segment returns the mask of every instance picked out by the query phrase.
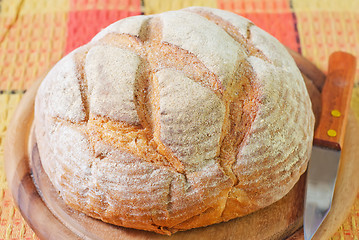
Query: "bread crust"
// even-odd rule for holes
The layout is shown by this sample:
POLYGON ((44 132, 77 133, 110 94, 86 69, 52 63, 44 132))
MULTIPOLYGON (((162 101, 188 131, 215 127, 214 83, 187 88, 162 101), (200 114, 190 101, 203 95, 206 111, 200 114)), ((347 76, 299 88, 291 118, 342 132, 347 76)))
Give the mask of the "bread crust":
POLYGON ((250 21, 235 14, 221 10, 201 7, 192 7, 186 9, 149 16, 137 16, 121 20, 104 29, 89 43, 75 50, 58 62, 45 78, 38 91, 35 103, 35 132, 42 164, 47 175, 66 203, 73 208, 106 222, 126 227, 141 229, 169 235, 177 231, 210 225, 245 215, 271 204, 286 195, 305 170, 310 156, 313 136, 314 120, 310 99, 303 79, 293 60, 286 50, 276 39, 257 27, 250 21))

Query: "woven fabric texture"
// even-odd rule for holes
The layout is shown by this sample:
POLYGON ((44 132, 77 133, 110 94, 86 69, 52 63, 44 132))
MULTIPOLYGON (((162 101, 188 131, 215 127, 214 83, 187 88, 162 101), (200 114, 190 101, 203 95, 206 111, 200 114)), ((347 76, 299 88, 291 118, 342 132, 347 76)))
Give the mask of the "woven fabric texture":
MULTIPOLYGON (((230 0, 102 0, 0 0, 0 239, 38 239, 16 208, 10 195, 6 181, 4 168, 3 149, 7 126, 16 107, 24 93, 39 76, 65 55, 77 47, 87 42, 99 31, 114 21, 130 16, 142 14, 154 14, 166 11, 192 6, 203 6, 214 7, 231 11, 250 19, 257 25, 272 34, 284 44, 294 50, 302 54, 325 71, 330 53, 337 50, 347 51, 359 57, 359 1, 345 0, 230 0)), ((359 239, 359 194, 347 219, 332 237, 333 240, 359 239)), ((351 105, 359 121, 359 68, 356 70, 356 80, 351 105)))

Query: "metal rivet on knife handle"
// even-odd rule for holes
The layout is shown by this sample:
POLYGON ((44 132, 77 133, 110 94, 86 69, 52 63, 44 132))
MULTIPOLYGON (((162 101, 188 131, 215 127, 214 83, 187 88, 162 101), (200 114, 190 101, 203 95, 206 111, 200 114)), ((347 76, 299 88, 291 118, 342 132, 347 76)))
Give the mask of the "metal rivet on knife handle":
POLYGON ((335 137, 337 134, 337 132, 335 130, 331 129, 330 128, 327 132, 327 135, 331 137, 335 137))
POLYGON ((332 116, 335 117, 340 117, 341 116, 341 112, 338 110, 332 110, 331 113, 332 116))
POLYGON ((356 60, 353 55, 343 52, 336 52, 331 55, 329 59, 328 76, 325 82, 322 93, 322 111, 319 123, 314 135, 314 144, 320 146, 340 150, 343 144, 345 129, 350 102, 350 98, 354 81, 356 66, 356 60), (336 134, 331 134, 334 132, 327 132, 335 129, 336 134))

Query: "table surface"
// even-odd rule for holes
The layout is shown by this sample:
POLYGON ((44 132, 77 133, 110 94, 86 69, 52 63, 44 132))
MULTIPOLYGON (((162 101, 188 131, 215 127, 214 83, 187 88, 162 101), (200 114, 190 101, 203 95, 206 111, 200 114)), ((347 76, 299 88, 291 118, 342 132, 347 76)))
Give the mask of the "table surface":
MULTIPOLYGON (((23 94, 36 79, 40 75, 47 70, 63 56, 79 46, 89 41, 100 29, 121 18, 141 14, 153 14, 165 11, 178 9, 190 6, 206 6, 229 10, 248 18, 260 27, 272 34, 284 44, 294 50, 302 54, 324 71, 327 69, 328 58, 331 52, 340 50, 349 52, 359 58, 359 1, 349 0, 234 0, 103 0, 0 0, 0 239, 37 239, 37 238, 14 205, 8 189, 4 170, 3 149, 7 126, 11 118, 12 114, 23 94)), ((331 239, 359 239, 359 194, 348 217, 331 239)), ((359 121, 359 67, 357 67, 355 84, 351 104, 357 120, 359 121)))

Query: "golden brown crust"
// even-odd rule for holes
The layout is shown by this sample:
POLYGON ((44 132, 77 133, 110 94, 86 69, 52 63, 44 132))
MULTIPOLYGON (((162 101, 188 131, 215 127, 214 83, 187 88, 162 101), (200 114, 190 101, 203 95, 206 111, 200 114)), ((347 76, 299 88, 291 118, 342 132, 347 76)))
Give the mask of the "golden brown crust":
POLYGON ((310 155, 314 121, 310 100, 303 80, 293 60, 279 42, 247 20, 231 13, 215 9, 194 7, 188 9, 151 16, 137 16, 118 21, 102 31, 88 44, 72 52, 58 63, 50 72, 39 89, 35 105, 35 128, 42 164, 51 181, 67 204, 89 215, 117 225, 168 234, 181 230, 209 225, 242 216, 266 206, 283 197, 292 187, 304 171, 310 155))

